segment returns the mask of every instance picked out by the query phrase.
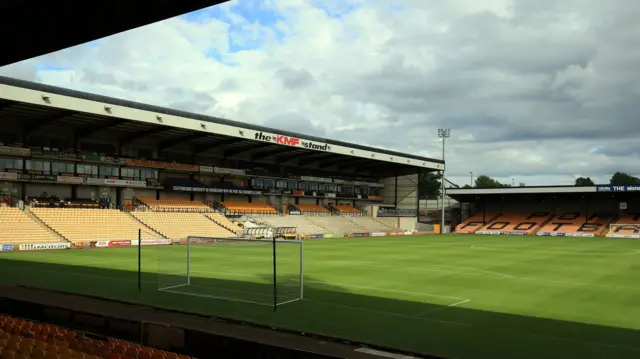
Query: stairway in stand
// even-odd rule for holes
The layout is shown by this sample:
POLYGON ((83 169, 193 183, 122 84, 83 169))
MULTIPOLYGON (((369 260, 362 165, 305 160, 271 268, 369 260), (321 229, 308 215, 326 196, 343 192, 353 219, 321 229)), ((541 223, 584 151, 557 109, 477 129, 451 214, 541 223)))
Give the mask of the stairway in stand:
POLYGON ((65 237, 57 232, 52 228, 47 225, 30 211, 30 207, 29 206, 25 206, 24 211, 24 213, 40 226, 55 236, 61 241, 67 242, 71 242, 65 237))

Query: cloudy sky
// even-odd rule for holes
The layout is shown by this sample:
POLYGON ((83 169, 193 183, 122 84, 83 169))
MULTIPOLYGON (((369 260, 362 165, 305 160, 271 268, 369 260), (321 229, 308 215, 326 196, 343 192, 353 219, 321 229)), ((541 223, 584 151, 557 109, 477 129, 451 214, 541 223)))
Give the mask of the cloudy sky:
POLYGON ((441 158, 441 147, 436 135, 439 127, 451 127, 452 136, 447 146, 448 177, 457 184, 469 184, 469 173, 486 174, 507 183, 546 184, 571 184, 576 176, 589 176, 604 184, 615 170, 640 175, 640 1, 625 0, 270 0, 237 0, 0 69, 0 74, 80 90, 367 145, 441 158))

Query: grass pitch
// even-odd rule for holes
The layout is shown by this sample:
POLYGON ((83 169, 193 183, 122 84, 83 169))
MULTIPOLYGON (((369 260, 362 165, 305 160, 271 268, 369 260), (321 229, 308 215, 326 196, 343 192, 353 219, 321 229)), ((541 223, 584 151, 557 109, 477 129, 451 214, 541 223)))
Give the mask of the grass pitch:
MULTIPOLYGON (((211 246, 193 247, 191 269, 195 285, 189 290, 159 291, 169 281, 182 281, 186 271, 185 246, 143 247, 143 291, 137 292, 137 248, 123 248, 62 251, 0 253, 0 271, 3 282, 91 295, 191 312, 254 322, 303 332, 319 334, 415 352, 451 358, 640 358, 640 240, 592 238, 562 238, 447 235, 305 241, 304 246, 304 299, 278 307, 277 313, 267 306, 210 298, 218 296, 271 304, 272 288, 271 247, 211 246)), ((278 291, 285 296, 297 295, 298 257, 294 250, 281 249, 278 259, 278 291)))

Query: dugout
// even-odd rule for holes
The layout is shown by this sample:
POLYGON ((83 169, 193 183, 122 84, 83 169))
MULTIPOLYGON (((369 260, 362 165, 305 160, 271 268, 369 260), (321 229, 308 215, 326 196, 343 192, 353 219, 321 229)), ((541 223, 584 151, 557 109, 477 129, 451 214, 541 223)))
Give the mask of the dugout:
POLYGON ((455 226, 474 215, 478 214, 484 224, 491 220, 487 214, 494 213, 550 213, 557 216, 569 213, 578 214, 584 218, 584 223, 588 223, 595 218, 607 218, 611 224, 625 215, 640 214, 640 186, 621 186, 599 185, 595 186, 543 186, 492 188, 447 189, 447 195, 456 200, 462 205, 453 210, 452 218, 455 226))

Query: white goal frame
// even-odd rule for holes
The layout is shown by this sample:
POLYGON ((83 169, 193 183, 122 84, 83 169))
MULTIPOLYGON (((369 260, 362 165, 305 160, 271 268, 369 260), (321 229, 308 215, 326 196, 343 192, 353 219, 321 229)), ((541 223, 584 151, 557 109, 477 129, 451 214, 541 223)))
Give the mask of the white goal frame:
POLYGON ((271 239, 258 239, 242 237, 234 237, 228 238, 212 237, 190 236, 186 238, 186 283, 173 285, 158 288, 159 291, 185 295, 242 302, 252 304, 267 306, 272 306, 275 312, 279 306, 299 301, 304 299, 304 248, 303 241, 299 240, 271 239), (187 287, 192 285, 191 254, 192 241, 198 241, 198 244, 204 244, 220 242, 248 242, 261 243, 272 246, 273 280, 273 303, 269 304, 265 302, 254 301, 237 298, 206 294, 190 293, 177 290, 179 288, 187 287), (293 299, 289 299, 281 302, 278 301, 278 294, 277 287, 278 283, 277 272, 277 244, 285 244, 290 245, 299 245, 299 296, 293 299))
POLYGON ((609 224, 609 231, 606 236, 612 238, 640 238, 640 224, 638 223, 631 224, 619 223, 612 223, 614 224, 609 224), (638 234, 619 234, 613 233, 613 229, 616 227, 623 227, 621 226, 626 226, 633 227, 637 228, 639 230, 638 234))

